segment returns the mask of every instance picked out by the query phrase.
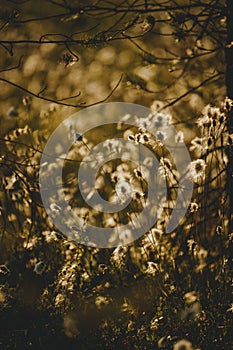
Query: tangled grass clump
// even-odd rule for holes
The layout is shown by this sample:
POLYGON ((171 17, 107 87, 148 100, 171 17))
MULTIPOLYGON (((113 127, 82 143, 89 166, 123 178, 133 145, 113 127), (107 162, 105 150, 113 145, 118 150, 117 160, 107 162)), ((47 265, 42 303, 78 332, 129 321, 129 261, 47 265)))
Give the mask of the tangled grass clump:
MULTIPOLYGON (((123 244, 131 233, 118 224, 128 222, 138 215, 146 203, 147 189, 146 174, 150 171, 151 159, 145 158, 139 168, 123 158, 106 163, 96 179, 99 192, 104 199, 112 201, 116 196, 124 203, 129 179, 133 189, 132 203, 120 214, 101 214, 85 205, 78 189, 76 174, 69 161, 64 165, 64 188, 71 206, 87 221, 97 226, 116 227, 122 244, 112 249, 85 246, 72 241, 59 232, 47 216, 41 202, 38 182, 39 162, 47 135, 50 131, 47 115, 51 116, 57 111, 54 107, 40 114, 39 126, 29 125, 16 127, 0 138, 2 153, 0 163, 2 175, 1 182, 1 216, 0 307, 2 323, 1 331, 11 335, 7 338, 0 332, 0 342, 4 348, 59 348, 68 344, 68 348, 91 349, 165 349, 182 350, 231 349, 232 303, 230 290, 232 258, 230 254, 232 245, 232 233, 229 229, 229 197, 226 173, 228 162, 227 152, 232 146, 233 136, 227 133, 227 118, 232 109, 232 101, 228 99, 219 107, 206 106, 197 122, 199 135, 187 139, 194 160, 188 165, 186 176, 194 182, 192 201, 182 223, 170 234, 165 233, 165 227, 174 203, 178 173, 168 153, 163 147, 167 124, 172 122, 170 115, 153 110, 150 115, 139 120, 140 129, 129 128, 129 116, 125 117, 116 132, 140 147, 141 143, 154 151, 159 160, 159 175, 166 180, 170 198, 159 198, 163 206, 157 209, 159 220, 145 235, 127 245, 123 244), (155 139, 145 131, 147 123, 151 118, 160 130, 155 139)), ((96 141, 101 142, 98 129, 93 133, 79 137, 69 152, 69 159, 81 160, 96 141)), ((105 140, 107 149, 118 149, 118 143, 105 140)), ((50 207, 55 215, 62 215, 59 203, 50 207)), ((185 129, 177 135, 177 147, 186 136, 185 129)), ((116 237, 110 237, 112 243, 116 237)))

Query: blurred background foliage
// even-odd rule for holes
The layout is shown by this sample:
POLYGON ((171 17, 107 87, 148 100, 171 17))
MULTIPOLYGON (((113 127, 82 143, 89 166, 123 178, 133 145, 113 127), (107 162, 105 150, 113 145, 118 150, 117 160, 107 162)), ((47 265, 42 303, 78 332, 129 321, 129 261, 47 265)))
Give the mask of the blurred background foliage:
MULTIPOLYGON (((67 0, 17 1, 2 0, 0 14, 0 116, 1 169, 0 322, 0 349, 167 349, 182 350, 203 349, 230 349, 232 343, 230 334, 232 307, 229 287, 231 280, 228 249, 232 236, 227 228, 227 187, 224 169, 227 162, 223 147, 223 127, 201 156, 208 164, 207 182, 194 190, 193 205, 188 211, 185 223, 170 235, 163 235, 160 230, 154 231, 155 243, 151 243, 146 236, 121 250, 89 248, 71 242, 54 228, 43 208, 39 194, 38 175, 41 153, 52 132, 61 121, 82 108, 103 101, 116 101, 137 103, 149 107, 158 100, 158 108, 172 114, 174 124, 184 132, 187 144, 197 137, 204 137, 202 128, 198 128, 196 122, 206 104, 220 105, 226 95, 225 75, 226 11, 225 1, 104 1, 71 1, 67 0)), ((193 159, 200 156, 195 148, 191 153, 193 159)), ((98 132, 90 137, 98 142, 98 132)), ((221 107, 226 117, 228 110, 221 107)))

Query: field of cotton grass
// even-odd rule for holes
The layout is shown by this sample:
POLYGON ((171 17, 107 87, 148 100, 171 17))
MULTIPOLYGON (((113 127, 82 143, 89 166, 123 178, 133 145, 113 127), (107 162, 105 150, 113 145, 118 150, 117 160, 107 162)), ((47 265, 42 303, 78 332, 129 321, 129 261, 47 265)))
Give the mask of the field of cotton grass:
MULTIPOLYGON (((148 176, 154 160, 144 156, 141 163, 137 168, 119 148, 119 142, 110 139, 102 140, 99 128, 86 135, 73 135, 75 141, 67 156, 70 161, 64 164, 63 185, 66 197, 75 212, 83 218, 83 231, 87 223, 102 227, 116 228, 114 235, 108 238, 111 245, 116 241, 121 243, 113 248, 101 248, 80 244, 74 239, 79 232, 74 226, 72 239, 59 232, 48 217, 42 204, 39 192, 38 176, 41 153, 50 130, 50 117, 59 112, 59 107, 52 105, 39 113, 36 125, 15 126, 1 137, 1 214, 0 319, 0 349, 136 349, 199 350, 216 349, 229 350, 232 345, 231 331, 232 327, 231 266, 232 233, 228 232, 229 223, 226 169, 228 165, 227 152, 233 140, 226 130, 226 119, 233 109, 233 102, 227 98, 219 107, 207 105, 196 119, 197 133, 192 139, 186 128, 177 132, 175 142, 177 146, 185 140, 193 159, 185 168, 183 177, 192 182, 194 187, 192 198, 184 218, 172 233, 167 233, 165 229, 176 199, 179 174, 162 143, 167 137, 167 127, 172 124, 177 125, 172 116, 172 110, 160 112, 157 102, 152 105, 150 114, 143 117, 122 114, 121 122, 116 126, 115 133, 139 148, 145 144, 155 155, 159 161, 158 176, 165 181, 168 191, 165 199, 162 190, 157 192, 158 206, 150 209, 160 218, 143 236, 135 240, 131 231, 119 225, 136 221, 138 216, 148 203, 148 176), (110 202, 119 199, 123 204, 128 198, 128 193, 133 194, 130 203, 121 213, 102 213, 87 206, 80 194, 76 177, 77 167, 75 160, 81 160, 99 141, 104 141, 104 147, 110 151, 122 152, 122 157, 107 162, 96 177, 96 185, 101 196, 110 202), (154 124, 158 131, 154 138, 147 130, 149 122, 154 124), (138 129, 129 125, 132 118, 137 118, 138 129)), ((63 216, 58 197, 58 202, 50 205, 52 215, 63 216)), ((21 117, 12 106, 4 118, 21 117)), ((31 102, 24 100, 25 113, 31 102)), ((51 177, 52 164, 45 176, 51 177)), ((89 200, 93 195, 91 189, 87 189, 89 200)))

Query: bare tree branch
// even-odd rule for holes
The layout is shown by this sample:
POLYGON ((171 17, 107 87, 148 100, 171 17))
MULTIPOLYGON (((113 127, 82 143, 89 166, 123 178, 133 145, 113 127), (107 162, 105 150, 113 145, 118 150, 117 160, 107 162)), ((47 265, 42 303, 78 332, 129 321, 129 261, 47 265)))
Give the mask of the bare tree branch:
POLYGON ((120 78, 111 91, 106 97, 100 100, 90 104, 86 104, 86 102, 84 102, 77 104, 73 104, 62 102, 62 101, 75 98, 81 95, 79 93, 76 95, 68 97, 58 100, 46 97, 41 95, 42 92, 36 93, 33 92, 21 86, 6 79, 0 77, 0 81, 4 82, 22 91, 31 96, 48 102, 55 103, 59 105, 72 107, 77 108, 81 108, 93 106, 100 103, 106 102, 113 94, 119 86, 122 80, 123 76, 122 74, 120 78))

